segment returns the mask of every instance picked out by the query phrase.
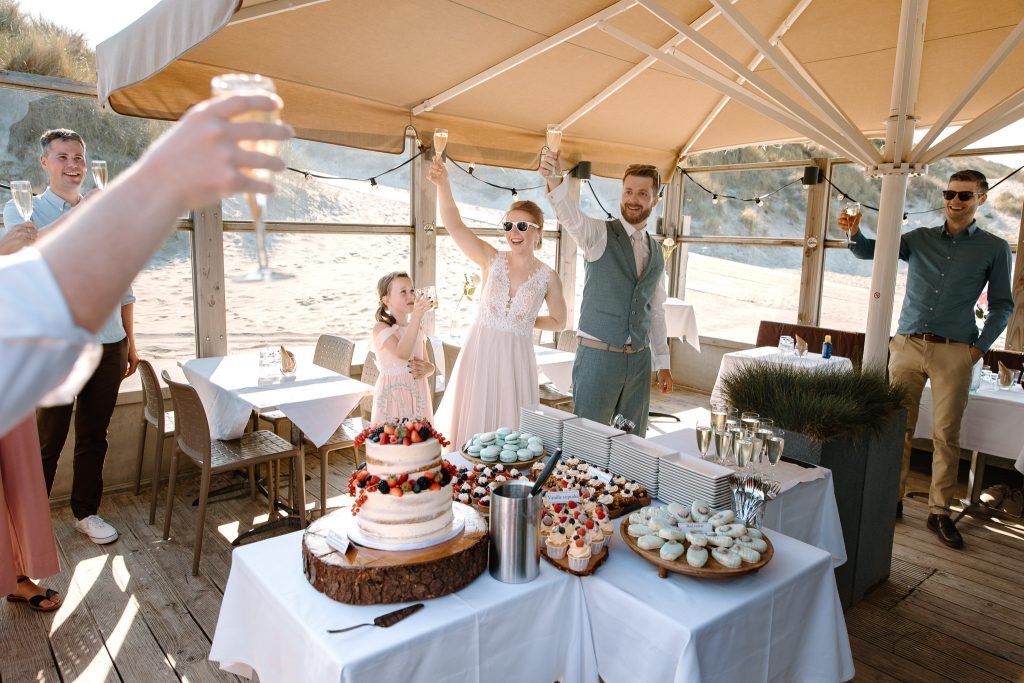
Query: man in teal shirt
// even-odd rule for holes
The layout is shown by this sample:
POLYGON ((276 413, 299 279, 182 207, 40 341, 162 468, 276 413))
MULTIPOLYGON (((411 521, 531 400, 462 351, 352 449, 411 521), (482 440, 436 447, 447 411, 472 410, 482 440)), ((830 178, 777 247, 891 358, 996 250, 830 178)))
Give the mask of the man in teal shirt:
MULTIPOLYGON (((889 344, 889 372, 891 381, 902 383, 908 390, 908 413, 897 515, 902 514, 912 437, 915 431, 921 395, 926 381, 930 380, 933 402, 933 458, 927 526, 948 546, 961 549, 964 541, 949 517, 948 508, 955 487, 960 454, 959 435, 974 366, 1005 329, 1014 307, 1011 289, 1011 249, 1006 241, 978 227, 974 215, 987 198, 988 183, 984 175, 974 169, 954 172, 944 193, 946 220, 942 226, 916 229, 901 236, 899 257, 908 263, 906 292, 896 335, 889 344), (989 313, 980 334, 975 322, 974 307, 987 285, 989 313)), ((873 259, 876 243, 858 230, 860 216, 850 217, 844 213, 839 219, 839 226, 851 234, 850 251, 859 259, 873 259)))
MULTIPOLYGON (((77 520, 75 528, 99 545, 117 540, 118 532, 97 514, 101 501, 103 486, 102 472, 108 445, 107 432, 122 379, 134 373, 138 363, 133 331, 133 306, 135 298, 130 288, 95 338, 103 347, 103 355, 95 371, 80 391, 73 404, 37 409, 37 419, 45 480, 48 494, 52 488, 60 455, 68 435, 73 413, 75 420, 75 439, 71 509, 77 520)), ((0 254, 9 247, 12 252, 34 242, 37 230, 42 233, 59 218, 79 205, 82 200, 81 190, 87 169, 84 141, 78 133, 67 129, 55 129, 44 132, 40 139, 41 152, 40 163, 49 180, 48 188, 33 200, 31 222, 22 222, 12 199, 4 208, 4 227, 0 234, 8 233, 20 241, 0 240, 0 254)))

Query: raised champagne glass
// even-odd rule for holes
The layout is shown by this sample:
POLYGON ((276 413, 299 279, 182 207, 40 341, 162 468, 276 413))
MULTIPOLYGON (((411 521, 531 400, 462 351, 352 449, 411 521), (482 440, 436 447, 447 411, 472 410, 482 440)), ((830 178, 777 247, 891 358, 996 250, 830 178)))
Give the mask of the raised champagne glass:
POLYGON ((711 424, 704 422, 699 422, 696 426, 696 436, 697 446, 702 458, 706 458, 711 442, 713 434, 711 424))
POLYGON ((10 182, 10 190, 14 200, 15 206, 23 221, 29 221, 33 212, 33 195, 30 181, 19 180, 10 182))
POLYGON ((444 153, 448 140, 448 130, 439 128, 434 131, 433 137, 434 159, 443 158, 444 153))
MULTIPOLYGON (((849 215, 851 221, 861 214, 861 204, 858 202, 847 202, 843 211, 848 217, 849 215)), ((846 230, 846 240, 847 244, 852 243, 851 230, 846 230)))
POLYGON ((107 182, 107 162, 103 160, 93 160, 90 164, 90 169, 95 188, 103 190, 107 182))
POLYGON ((418 294, 427 298, 431 302, 432 308, 437 308, 439 305, 435 286, 431 285, 416 290, 418 294))
MULTIPOLYGON (((265 223, 267 208, 267 196, 261 193, 248 193, 246 197, 253 219, 255 227, 257 247, 257 269, 247 274, 232 279, 237 282, 266 282, 287 279, 294 277, 286 272, 270 269, 266 241, 265 223)), ((211 82, 212 94, 217 97, 225 97, 238 94, 276 96, 276 89, 272 80, 259 75, 243 74, 227 74, 214 77, 211 82)), ((272 155, 277 153, 280 144, 275 140, 243 140, 238 143, 241 149, 272 155)), ((235 121, 275 122, 279 120, 279 110, 271 111, 251 111, 234 118, 235 121)), ((257 179, 268 181, 272 180, 272 172, 266 169, 252 169, 247 172, 257 179)))
POLYGON ((546 128, 545 140, 545 144, 548 150, 554 153, 559 151, 562 138, 562 127, 556 124, 548 124, 546 128))

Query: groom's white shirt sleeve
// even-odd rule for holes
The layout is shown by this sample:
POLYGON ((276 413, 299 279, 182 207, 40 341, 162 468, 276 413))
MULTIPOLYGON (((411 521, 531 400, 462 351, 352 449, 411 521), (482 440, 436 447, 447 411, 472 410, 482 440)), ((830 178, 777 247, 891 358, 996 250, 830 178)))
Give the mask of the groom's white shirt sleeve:
POLYGON ((86 344, 93 340, 89 333, 75 324, 65 298, 48 266, 35 248, 27 247, 12 255, 0 257, 0 388, 0 437, 31 412, 38 401, 66 377, 86 344))
MULTIPOLYGON (((585 261, 595 261, 602 257, 607 245, 606 221, 588 216, 582 212, 570 191, 571 183, 579 183, 576 179, 564 178, 562 182, 545 196, 554 209, 559 224, 564 227, 582 251, 585 261)), ((651 302, 651 329, 652 364, 655 370, 670 369, 670 361, 664 307, 667 295, 664 277, 660 278, 651 302)), ((581 336, 602 341, 583 330, 578 330, 581 336)))

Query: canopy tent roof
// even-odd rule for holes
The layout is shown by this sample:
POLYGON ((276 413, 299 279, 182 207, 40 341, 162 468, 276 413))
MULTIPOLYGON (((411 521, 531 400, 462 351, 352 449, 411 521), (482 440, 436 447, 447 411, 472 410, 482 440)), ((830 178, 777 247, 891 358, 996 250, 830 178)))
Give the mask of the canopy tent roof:
MULTIPOLYGON (((455 159, 519 168, 535 168, 546 123, 565 123, 564 156, 592 160, 595 174, 615 176, 630 162, 649 161, 668 173, 683 154, 752 144, 811 139, 868 167, 882 160, 864 137, 881 134, 891 113, 901 6, 893 0, 661 0, 518 0, 203 0, 165 0, 133 24, 97 47, 99 100, 122 114, 162 119, 177 119, 188 106, 208 96, 210 77, 224 72, 258 72, 273 78, 286 105, 285 117, 303 138, 393 153, 403 150, 406 126, 412 125, 426 145, 435 126, 449 129, 449 152, 455 159)), ((981 115, 987 125, 1006 125, 1024 114, 1024 50, 1016 48, 1024 28, 1024 0, 929 0, 916 102, 906 103, 919 126, 967 122, 981 115)), ((909 161, 927 161, 923 147, 909 161)))

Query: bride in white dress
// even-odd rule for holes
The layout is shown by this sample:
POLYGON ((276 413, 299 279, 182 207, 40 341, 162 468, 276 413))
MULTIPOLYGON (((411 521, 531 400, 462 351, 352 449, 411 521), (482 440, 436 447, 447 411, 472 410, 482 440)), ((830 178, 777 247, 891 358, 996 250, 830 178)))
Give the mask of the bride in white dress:
POLYGON ((534 251, 540 247, 544 213, 534 202, 522 201, 513 203, 501 223, 509 250, 498 250, 475 235, 463 222, 453 196, 446 168, 440 159, 435 158, 427 177, 437 186, 439 206, 445 227, 460 250, 482 269, 483 290, 477 315, 464 341, 435 418, 436 428, 459 448, 476 433, 519 425, 519 407, 539 401, 539 384, 532 339, 534 329, 560 331, 565 327, 567 312, 560 281, 555 270, 535 257, 534 251), (547 303, 548 315, 537 316, 543 302, 547 303))

